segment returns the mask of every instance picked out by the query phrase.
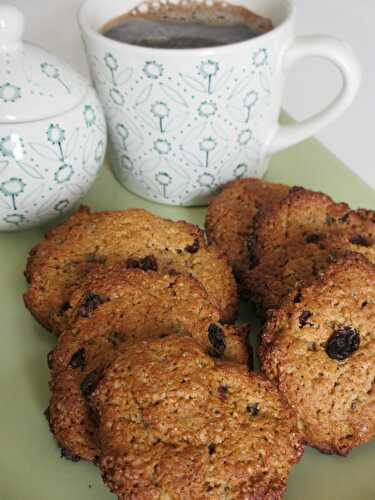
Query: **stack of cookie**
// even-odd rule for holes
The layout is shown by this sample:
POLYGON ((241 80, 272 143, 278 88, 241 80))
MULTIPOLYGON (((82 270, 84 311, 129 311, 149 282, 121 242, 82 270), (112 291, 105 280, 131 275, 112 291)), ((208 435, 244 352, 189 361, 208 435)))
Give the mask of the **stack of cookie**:
POLYGON ((85 459, 99 464, 105 482, 119 498, 238 498, 279 499, 283 495, 291 465, 299 460, 303 447, 295 413, 270 382, 262 376, 249 372, 248 326, 233 326, 237 311, 236 283, 226 256, 216 245, 207 245, 203 232, 191 224, 164 220, 142 210, 93 213, 83 208, 46 236, 45 240, 31 251, 26 272, 29 288, 25 296, 25 303, 37 320, 58 336, 57 346, 49 357, 52 396, 48 412, 50 425, 64 456, 73 460, 85 459))
POLYGON ((246 179, 229 184, 210 204, 206 221, 208 238, 226 253, 235 270, 242 295, 255 304, 257 311, 266 321, 259 351, 263 371, 279 389, 297 413, 299 428, 303 431, 305 442, 325 452, 345 455, 353 448, 368 441, 375 436, 375 355, 373 351, 375 314, 375 212, 362 209, 352 211, 346 203, 335 203, 328 195, 299 188, 290 188, 253 179, 246 179))

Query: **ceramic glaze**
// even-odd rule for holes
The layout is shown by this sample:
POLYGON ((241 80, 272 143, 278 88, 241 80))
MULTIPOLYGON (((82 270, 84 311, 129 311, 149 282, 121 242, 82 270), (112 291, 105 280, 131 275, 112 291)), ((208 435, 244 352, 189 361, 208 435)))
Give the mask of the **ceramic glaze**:
POLYGON ((103 161, 106 147, 106 127, 102 108, 94 90, 78 73, 57 58, 42 49, 22 42, 23 16, 16 8, 9 6, 0 6, 0 230, 16 230, 37 225, 68 211, 85 194, 92 183, 103 161))

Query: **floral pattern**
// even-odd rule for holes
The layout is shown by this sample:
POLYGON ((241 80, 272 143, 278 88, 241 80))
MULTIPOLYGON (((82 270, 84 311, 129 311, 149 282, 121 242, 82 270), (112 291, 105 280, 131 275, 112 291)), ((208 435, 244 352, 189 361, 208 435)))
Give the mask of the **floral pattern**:
MULTIPOLYGON (((262 129, 263 116, 269 112, 272 95, 270 90, 273 76, 272 59, 270 47, 256 47, 243 58, 243 65, 234 65, 231 56, 216 58, 214 54, 188 64, 174 68, 165 57, 145 58, 139 57, 138 62, 128 63, 115 49, 88 56, 93 62, 95 82, 106 111, 113 151, 113 167, 117 178, 131 190, 152 200, 176 204, 188 204, 207 201, 207 196, 230 179, 239 179, 259 172, 265 135, 269 132, 262 129)), ((89 114, 85 120, 90 124, 89 114)))

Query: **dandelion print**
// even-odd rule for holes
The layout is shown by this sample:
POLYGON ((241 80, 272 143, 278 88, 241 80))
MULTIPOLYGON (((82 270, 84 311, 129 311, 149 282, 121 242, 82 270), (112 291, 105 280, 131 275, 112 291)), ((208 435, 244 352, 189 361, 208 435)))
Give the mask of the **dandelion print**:
POLYGON ((95 124, 96 120, 96 115, 95 111, 91 105, 85 105, 84 107, 84 111, 83 111, 85 123, 87 128, 89 128, 93 126, 95 124))
POLYGON ((67 209, 69 205, 69 201, 66 199, 60 200, 60 201, 54 205, 54 209, 55 211, 60 213, 61 214, 67 209))
POLYGON ((237 141, 240 146, 244 146, 248 144, 252 138, 252 131, 249 129, 245 129, 238 134, 237 141))
POLYGON ((253 54, 253 63, 256 67, 260 67, 265 65, 267 63, 268 57, 267 51, 265 48, 261 48, 263 49, 260 49, 253 54))
POLYGON ((24 157, 25 153, 24 143, 21 137, 15 133, 10 136, 2 137, 0 140, 0 151, 3 157, 10 157, 16 160, 20 160, 24 157))
POLYGON ((159 139, 154 142, 154 147, 155 151, 161 155, 167 155, 171 150, 171 143, 168 141, 164 139, 159 139))
POLYGON ((22 214, 9 214, 4 217, 4 222, 18 226, 20 225, 26 221, 26 217, 22 214))
POLYGON ((217 105, 212 101, 208 101, 206 100, 201 103, 198 109, 198 113, 200 117, 208 118, 212 117, 217 111, 217 105))
POLYGON ((55 79, 57 81, 65 88, 68 93, 70 93, 70 89, 65 82, 61 79, 59 69, 55 66, 49 63, 45 62, 41 64, 41 69, 44 74, 49 78, 55 79))
POLYGON ((125 102, 125 99, 121 92, 116 88, 111 88, 110 92, 109 93, 112 100, 115 104, 119 106, 123 106, 125 102))
POLYGON ((167 199, 167 188, 172 182, 172 177, 166 172, 159 172, 155 175, 155 179, 159 184, 162 188, 163 197, 167 199))
POLYGON ((203 76, 203 78, 208 80, 208 86, 207 90, 210 95, 212 92, 212 80, 214 76, 218 73, 219 69, 219 65, 218 63, 211 60, 206 60, 208 61, 203 61, 200 65, 199 69, 199 73, 203 76))
POLYGON ((115 72, 116 72, 118 68, 118 64, 117 60, 112 54, 108 52, 104 57, 105 64, 109 70, 111 74, 112 81, 115 86, 117 85, 115 78, 115 72))
POLYGON ((170 112, 170 110, 166 103, 165 103, 161 101, 156 101, 151 107, 151 112, 155 117, 159 119, 159 124, 160 132, 163 133, 165 132, 165 119, 169 116, 170 112))
POLYGON ((209 173, 205 172, 206 173, 201 174, 198 179, 198 183, 199 183, 201 187, 208 188, 212 188, 215 182, 215 179, 213 175, 209 173))
POLYGON ((234 177, 238 180, 239 180, 244 177, 245 174, 248 168, 246 164, 244 163, 240 163, 242 164, 237 165, 234 170, 233 173, 234 177))
POLYGON ((217 146, 217 142, 214 138, 210 137, 208 137, 204 139, 199 143, 199 148, 205 155, 205 165, 206 169, 208 167, 209 159, 209 155, 217 146))
POLYGON ((64 154, 62 148, 62 144, 65 140, 65 130, 62 128, 57 124, 53 124, 51 123, 46 133, 47 135, 47 140, 53 145, 58 145, 60 153, 60 157, 61 161, 64 161, 64 154))
POLYGON ((161 77, 163 75, 164 69, 162 65, 154 60, 150 61, 147 61, 144 66, 143 68, 143 72, 146 76, 147 78, 152 79, 157 79, 161 77))
POLYGON ((62 184, 69 181, 73 175, 74 171, 72 165, 66 164, 62 164, 57 170, 54 174, 55 183, 62 184))
POLYGON ((0 86, 0 98, 4 103, 15 102, 21 98, 21 89, 12 84, 8 82, 0 86))
POLYGON ((129 132, 127 127, 122 123, 118 123, 115 127, 117 133, 121 139, 122 143, 122 146, 124 150, 127 150, 127 146, 126 142, 129 136, 129 132))
POLYGON ((12 201, 13 210, 17 210, 16 201, 16 197, 23 193, 26 186, 24 182, 23 182, 21 178, 12 177, 5 181, 0 184, 0 192, 6 197, 10 197, 12 201))
POLYGON ((252 109, 255 105, 258 100, 258 95, 257 91, 253 90, 246 94, 243 100, 243 104, 247 111, 246 119, 244 120, 247 122, 249 121, 252 109))

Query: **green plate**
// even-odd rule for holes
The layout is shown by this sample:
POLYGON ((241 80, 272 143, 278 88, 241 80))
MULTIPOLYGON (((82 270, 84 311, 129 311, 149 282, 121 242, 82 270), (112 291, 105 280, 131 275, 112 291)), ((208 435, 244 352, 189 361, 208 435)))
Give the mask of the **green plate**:
MULTIPOLYGON (((49 431, 43 412, 48 404, 49 396, 46 357, 55 344, 55 339, 35 322, 23 306, 22 294, 25 289, 23 273, 29 249, 42 238, 43 228, 19 233, 0 233, 0 271, 2 291, 0 312, 1 324, 0 375, 0 500, 102 500, 114 498, 103 485, 97 468, 87 463, 73 463, 61 458, 59 450, 49 431)), ((286 500, 375 500, 375 442, 354 451, 348 458, 326 456, 314 450, 307 448, 302 460, 294 469, 288 484, 286 500)), ((311 140, 274 157, 265 179, 326 191, 337 200, 345 200, 355 207, 375 208, 375 193, 315 140, 311 140)), ((205 208, 176 208, 153 204, 128 193, 115 181, 107 167, 105 167, 84 202, 94 209, 123 209, 129 207, 142 207, 163 216, 175 219, 184 219, 202 225, 204 220, 205 208)))

